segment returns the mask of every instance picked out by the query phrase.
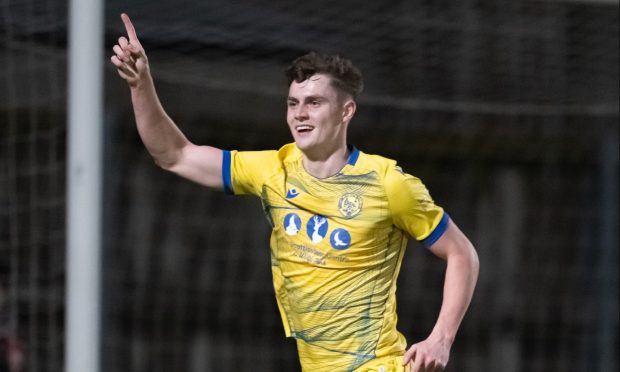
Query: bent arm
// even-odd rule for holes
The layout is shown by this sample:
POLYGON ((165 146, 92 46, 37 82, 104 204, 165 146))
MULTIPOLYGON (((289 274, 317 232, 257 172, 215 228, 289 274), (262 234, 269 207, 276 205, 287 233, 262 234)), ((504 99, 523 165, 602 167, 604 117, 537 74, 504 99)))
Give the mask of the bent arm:
POLYGON ((208 146, 198 146, 189 141, 174 122, 166 113, 159 100, 150 73, 145 81, 131 88, 131 95, 138 132, 145 146, 157 165, 166 170, 210 188, 223 189, 222 172, 222 150, 208 146))
POLYGON ((114 54, 111 58, 111 62, 116 66, 120 76, 127 81, 131 91, 131 96, 138 132, 145 146, 157 165, 167 170, 205 186, 218 189, 223 189, 223 181, 221 176, 223 154, 221 150, 208 146, 198 146, 189 141, 174 122, 166 113, 157 95, 145 51, 138 39, 135 29, 126 13, 121 15, 129 40, 124 37, 119 38, 118 44, 113 47, 114 54))
POLYGON ((411 347, 405 354, 404 364, 413 361, 413 371, 424 371, 428 368, 434 368, 443 369, 448 362, 450 349, 453 343, 463 318, 471 301, 478 276, 479 268, 479 262, 477 254, 472 244, 451 219, 443 235, 430 248, 431 252, 447 261, 444 285, 442 306, 436 323, 431 333, 427 339, 411 347))
POLYGON ((456 225, 450 219, 448 227, 441 238, 431 247, 431 252, 447 261, 447 266, 444 283, 443 300, 439 316, 435 326, 433 332, 452 343, 472 298, 479 271, 479 262, 477 254, 472 244, 456 225))

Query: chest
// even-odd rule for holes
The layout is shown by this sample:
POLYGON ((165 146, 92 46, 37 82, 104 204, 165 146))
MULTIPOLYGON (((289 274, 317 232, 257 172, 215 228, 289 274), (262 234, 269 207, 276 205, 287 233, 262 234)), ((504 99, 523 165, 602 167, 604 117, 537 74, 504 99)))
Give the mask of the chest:
POLYGON ((391 222, 388 203, 381 180, 374 171, 362 174, 350 175, 340 174, 325 180, 321 180, 285 173, 272 179, 264 186, 261 197, 265 213, 272 227, 272 252, 277 260, 311 264, 326 267, 359 264, 367 264, 383 254, 391 239, 390 235, 394 228, 391 222))

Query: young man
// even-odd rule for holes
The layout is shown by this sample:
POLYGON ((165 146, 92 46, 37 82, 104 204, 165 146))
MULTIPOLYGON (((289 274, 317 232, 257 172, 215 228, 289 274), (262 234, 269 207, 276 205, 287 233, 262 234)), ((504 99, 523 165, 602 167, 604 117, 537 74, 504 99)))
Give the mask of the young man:
POLYGON ((191 143, 166 114, 158 99, 149 70, 148 60, 127 15, 121 15, 130 39, 120 38, 111 58, 120 75, 129 84, 138 131, 147 149, 160 167, 205 186, 235 194, 252 194, 261 198, 268 219, 273 229, 271 239, 272 270, 276 297, 286 334, 296 339, 301 366, 304 371, 442 371, 448 361, 450 348, 472 296, 478 273, 478 260, 473 246, 443 210, 434 203, 420 180, 405 173, 390 159, 366 154, 347 144, 347 128, 356 111, 356 95, 362 91, 362 74, 346 59, 312 53, 299 58, 288 68, 289 85, 287 121, 295 142, 274 151, 227 151, 191 143), (443 302, 437 322, 429 338, 406 349, 405 337, 396 330, 396 281, 407 242, 407 234, 421 241, 436 255, 447 260, 443 302))

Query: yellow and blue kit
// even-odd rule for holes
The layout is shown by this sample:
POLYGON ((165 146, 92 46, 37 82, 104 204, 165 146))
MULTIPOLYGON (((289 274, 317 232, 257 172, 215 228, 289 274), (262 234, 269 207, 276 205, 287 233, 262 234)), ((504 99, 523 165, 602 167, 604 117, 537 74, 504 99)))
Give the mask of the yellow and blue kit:
POLYGON ((348 163, 336 175, 318 180, 303 169, 301 151, 293 144, 288 144, 276 151, 224 151, 222 175, 226 192, 234 194, 251 194, 260 197, 265 214, 271 226, 271 262, 275 292, 286 334, 296 339, 301 366, 304 371, 354 371, 373 359, 404 355, 406 340, 396 328, 396 282, 409 235, 430 247, 445 231, 449 218, 442 208, 435 205, 423 183, 417 178, 403 172, 394 161, 380 156, 366 154, 351 146, 348 163))

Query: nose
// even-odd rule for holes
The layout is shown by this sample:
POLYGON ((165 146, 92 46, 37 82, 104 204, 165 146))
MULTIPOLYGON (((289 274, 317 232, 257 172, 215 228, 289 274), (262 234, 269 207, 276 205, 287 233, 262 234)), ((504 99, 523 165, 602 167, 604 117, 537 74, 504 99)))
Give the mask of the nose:
POLYGON ((295 119, 298 121, 303 121, 308 119, 308 114, 307 110, 306 105, 301 104, 296 108, 295 115, 295 119))

